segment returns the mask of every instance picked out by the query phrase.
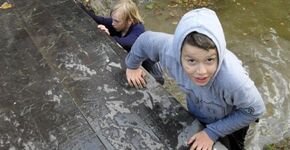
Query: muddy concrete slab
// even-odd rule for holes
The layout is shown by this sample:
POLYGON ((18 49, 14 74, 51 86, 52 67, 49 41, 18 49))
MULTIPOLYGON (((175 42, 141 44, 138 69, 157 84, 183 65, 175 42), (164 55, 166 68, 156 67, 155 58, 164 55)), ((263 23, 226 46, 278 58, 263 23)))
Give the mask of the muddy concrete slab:
MULTIPOLYGON (((11 9, 0 10, 0 25, 1 29, 0 44, 0 143, 0 149, 81 149, 85 150, 118 149, 186 149, 185 140, 194 133, 202 129, 201 125, 160 85, 150 76, 148 76, 149 86, 145 89, 138 90, 128 86, 125 78, 124 59, 126 52, 121 48, 109 37, 96 28, 96 23, 70 0, 27 0, 25 1, 10 1, 13 5, 11 9)), ((5 0, 0 0, 1 5, 5 0)))

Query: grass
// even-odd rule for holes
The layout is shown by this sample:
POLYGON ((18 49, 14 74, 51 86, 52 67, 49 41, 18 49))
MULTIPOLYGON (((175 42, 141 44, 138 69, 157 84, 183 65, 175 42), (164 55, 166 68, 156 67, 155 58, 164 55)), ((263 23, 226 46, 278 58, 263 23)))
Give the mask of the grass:
POLYGON ((166 90, 174 96, 177 100, 178 101, 182 104, 182 106, 186 108, 187 109, 186 105, 185 94, 182 92, 181 91, 177 85, 176 84, 174 80, 169 78, 169 77, 165 75, 165 81, 164 85, 163 85, 166 90))
POLYGON ((290 148, 290 138, 287 138, 283 140, 278 143, 267 145, 262 149, 264 150, 289 150, 290 148))

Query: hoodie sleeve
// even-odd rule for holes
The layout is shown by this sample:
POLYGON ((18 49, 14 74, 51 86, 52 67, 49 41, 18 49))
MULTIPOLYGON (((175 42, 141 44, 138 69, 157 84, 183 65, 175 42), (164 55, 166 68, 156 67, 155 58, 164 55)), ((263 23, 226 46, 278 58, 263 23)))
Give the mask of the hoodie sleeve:
MULTIPOLYGON (((163 54, 164 55, 165 55, 165 51, 168 49, 169 41, 172 37, 171 35, 164 33, 148 31, 146 31, 137 38, 125 60, 125 61, 127 68, 133 69, 137 69, 141 65, 144 60, 149 59, 155 62, 161 60, 163 54)), ((161 64, 162 66, 162 61, 161 64)))
POLYGON ((207 134, 215 141, 220 137, 223 137, 236 131, 246 126, 255 121, 260 117, 262 116, 265 111, 265 106, 262 98, 254 84, 251 80, 248 80, 248 82, 245 82, 242 86, 238 86, 234 89, 228 89, 225 95, 225 98, 228 104, 233 105, 234 105, 236 109, 224 118, 213 123, 207 125, 205 129, 204 129, 207 134))

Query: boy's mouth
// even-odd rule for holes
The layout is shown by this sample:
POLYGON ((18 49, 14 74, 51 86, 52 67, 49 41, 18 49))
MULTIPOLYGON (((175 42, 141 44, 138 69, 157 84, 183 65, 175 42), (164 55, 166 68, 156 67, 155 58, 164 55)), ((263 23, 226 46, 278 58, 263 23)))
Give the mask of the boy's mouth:
POLYGON ((197 82, 196 83, 200 84, 204 84, 207 83, 208 79, 208 77, 196 77, 193 79, 197 82))

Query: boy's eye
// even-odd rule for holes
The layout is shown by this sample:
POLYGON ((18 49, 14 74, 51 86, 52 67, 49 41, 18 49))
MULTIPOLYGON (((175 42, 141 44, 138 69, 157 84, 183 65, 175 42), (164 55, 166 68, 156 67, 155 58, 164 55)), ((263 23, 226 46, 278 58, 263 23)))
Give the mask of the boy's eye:
POLYGON ((193 59, 187 59, 187 62, 190 64, 194 64, 196 61, 193 59))
POLYGON ((214 58, 209 58, 208 60, 209 62, 214 60, 214 58))
POLYGON ((208 58, 207 61, 208 63, 212 63, 217 59, 215 57, 211 58, 208 58))

